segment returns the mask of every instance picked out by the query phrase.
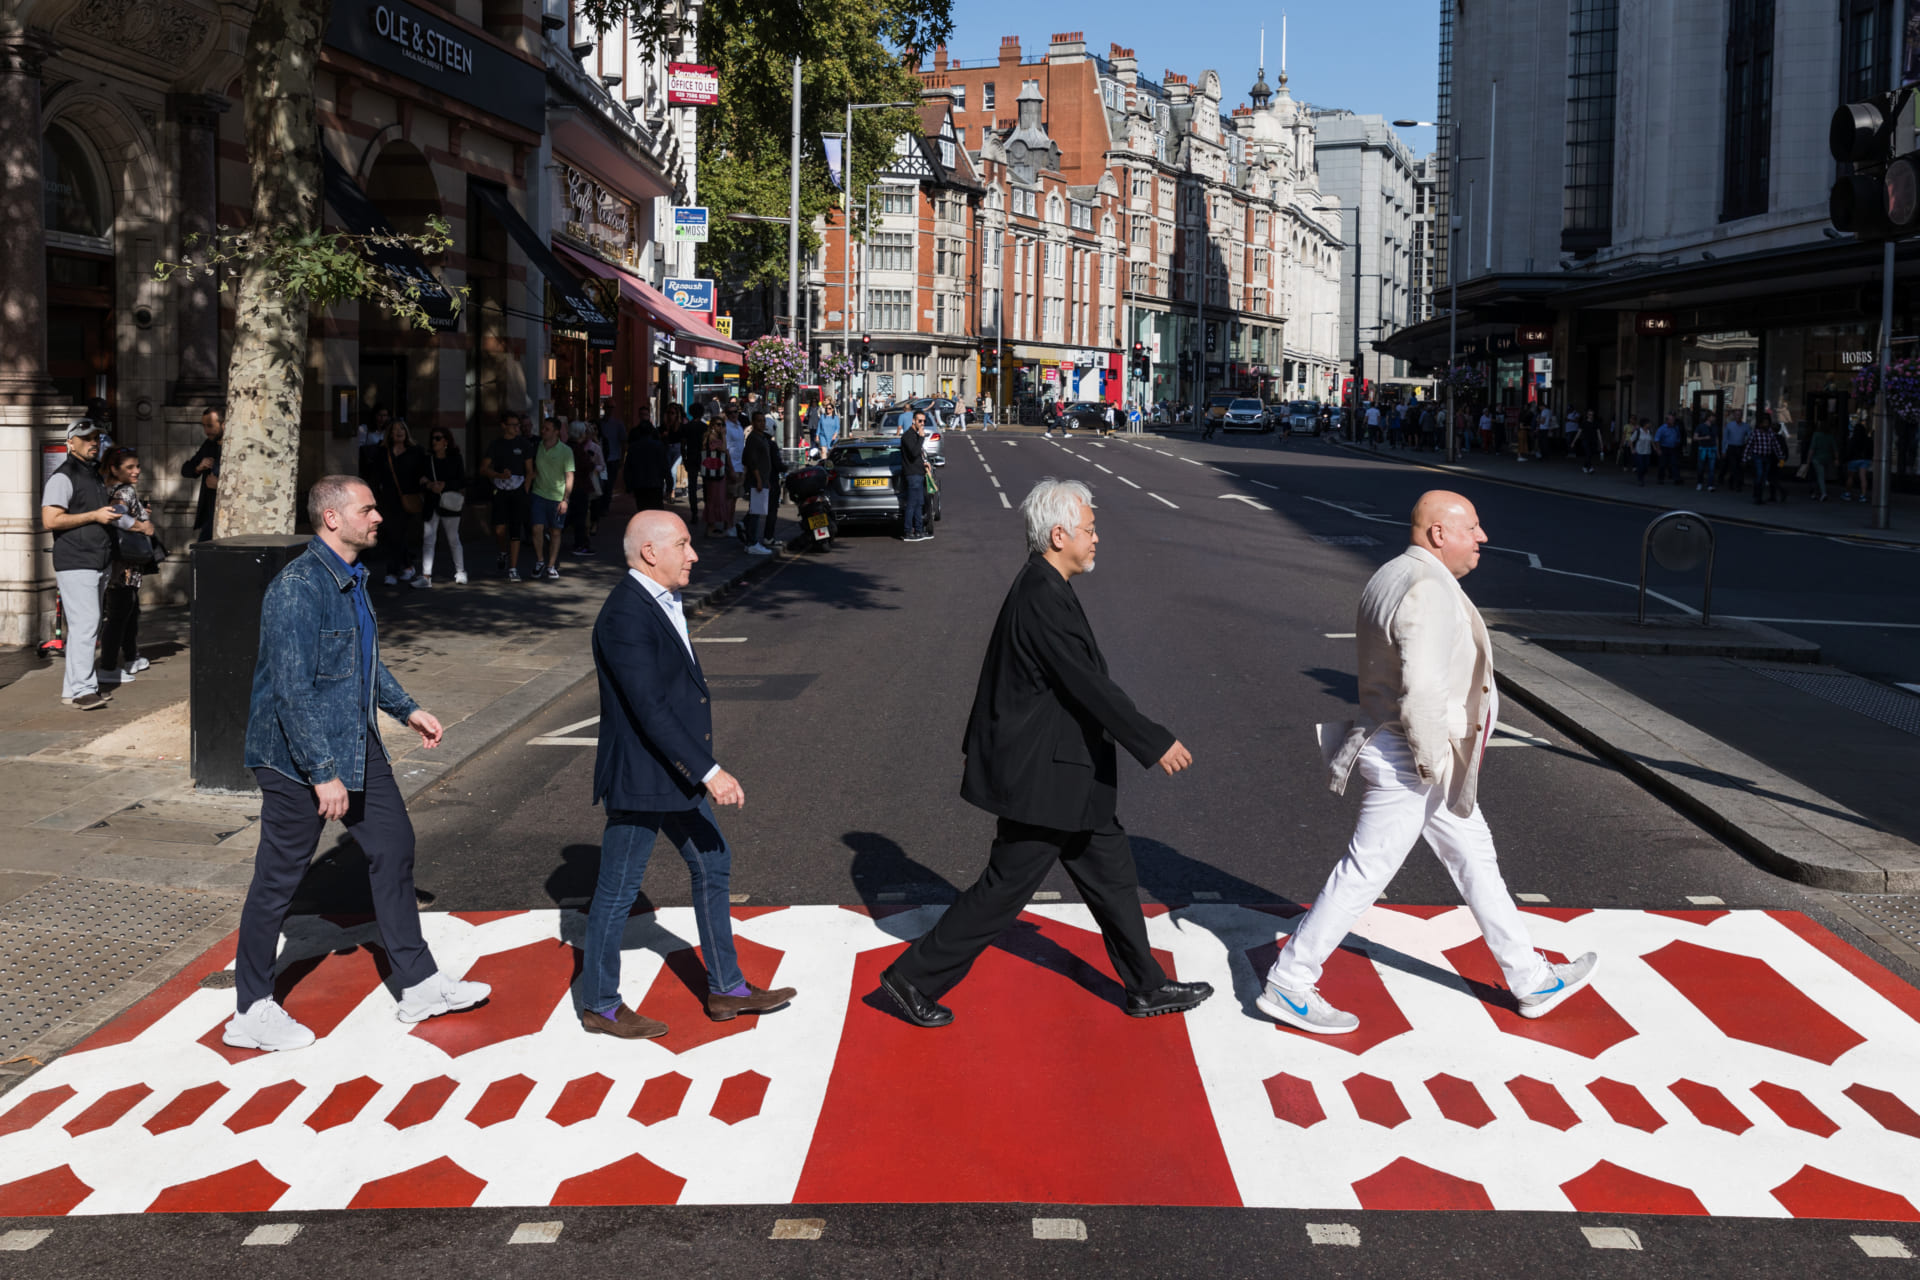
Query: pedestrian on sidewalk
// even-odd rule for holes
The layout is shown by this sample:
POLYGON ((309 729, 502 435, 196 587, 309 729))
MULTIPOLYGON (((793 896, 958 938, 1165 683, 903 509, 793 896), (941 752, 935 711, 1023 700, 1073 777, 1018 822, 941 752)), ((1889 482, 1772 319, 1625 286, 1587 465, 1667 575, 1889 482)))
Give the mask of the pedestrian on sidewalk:
POLYGON ((605 493, 597 501, 593 516, 596 521, 603 519, 613 492, 613 478, 622 476, 622 464, 632 432, 617 410, 612 399, 602 400, 599 421, 593 426, 593 437, 597 442, 602 453, 607 476, 605 493))
POLYGON ((131 518, 113 510, 108 489, 95 469, 100 453, 101 428, 93 419, 82 417, 66 431, 66 458, 45 482, 41 508, 41 526, 53 535, 52 558, 58 596, 66 627, 62 697, 65 704, 80 710, 100 709, 113 695, 101 692, 96 657, 106 579, 112 562, 114 538, 106 526, 132 527, 131 518))
POLYGON ((533 442, 522 433, 521 414, 508 410, 501 415, 499 437, 490 443, 481 465, 481 475, 490 482, 492 515, 497 551, 496 570, 503 572, 509 581, 519 581, 518 560, 522 539, 531 541, 530 512, 533 442))
POLYGON ((108 683, 127 684, 152 664, 138 653, 139 597, 143 574, 156 568, 160 550, 150 510, 137 491, 142 469, 136 450, 122 446, 111 451, 101 468, 102 481, 109 487, 109 505, 124 517, 116 523, 113 559, 106 582, 98 661, 101 678, 108 683))
POLYGON ((1356 767, 1368 786, 1348 849, 1275 959, 1256 1005, 1275 1020, 1319 1035, 1356 1031, 1359 1019, 1333 1006, 1316 988, 1326 960, 1390 884, 1418 839, 1423 836, 1448 871, 1499 964, 1523 1017, 1539 1018, 1589 983, 1598 963, 1592 952, 1566 964, 1551 963, 1531 946, 1525 922, 1503 882, 1492 836, 1475 798, 1486 744, 1498 719, 1492 647, 1482 618, 1457 581, 1476 568, 1486 536, 1471 502, 1456 493, 1429 490, 1415 504, 1409 548, 1377 571, 1362 592, 1356 625, 1361 722, 1319 726, 1333 792, 1343 794, 1356 767))
POLYGON ((772 549, 763 544, 763 531, 767 522, 777 447, 768 433, 765 412, 756 411, 751 418, 752 428, 743 447, 743 460, 748 506, 746 526, 747 554, 761 556, 773 554, 772 549))
POLYGON ((643 416, 636 421, 629 443, 623 482, 638 511, 664 509, 666 502, 667 491, 672 482, 672 468, 667 447, 663 444, 650 421, 643 416))
POLYGON ((1696 491, 1714 492, 1719 466, 1719 434, 1718 423, 1710 411, 1701 415, 1693 430, 1692 441, 1695 453, 1696 475, 1696 491))
POLYGON ((574 452, 563 438, 563 426, 559 417, 549 416, 542 422, 540 442, 533 451, 532 466, 533 479, 530 516, 536 560, 533 570, 534 579, 558 580, 557 558, 569 507, 576 494, 576 468, 574 452))
POLYGON ((1482 452, 1491 455, 1495 452, 1494 439, 1494 424, 1490 406, 1483 409, 1478 424, 1478 433, 1480 440, 1480 448, 1482 452))
POLYGON ((590 426, 583 420, 574 420, 568 427, 568 445, 573 455, 575 480, 565 518, 565 526, 571 534, 571 555, 577 558, 592 555, 592 509, 606 487, 601 475, 605 470, 603 457, 597 444, 592 440, 590 426))
POLYGON ((1602 453, 1601 430, 1598 412, 1590 411, 1583 415, 1569 415, 1569 422, 1578 430, 1574 440, 1574 446, 1585 474, 1594 474, 1602 453))
POLYGON ((900 436, 901 474, 903 493, 902 518, 902 540, 909 543, 930 540, 926 519, 928 468, 924 438, 926 413, 916 410, 911 415, 909 423, 900 436))
POLYGON ((1670 412, 1666 415, 1654 434, 1659 463, 1659 483, 1663 485, 1670 482, 1676 485, 1681 483, 1679 466, 1680 433, 1676 423, 1676 414, 1670 412))
MULTIPOLYGON (((607 512, 615 489, 615 477, 619 475, 619 469, 614 460, 608 453, 606 443, 601 436, 599 423, 588 423, 585 437, 587 455, 592 464, 587 529, 590 544, 607 512)), ((628 433, 623 423, 622 438, 624 443, 628 433)))
POLYGON ((1829 500, 1827 481, 1829 469, 1837 459, 1838 451, 1829 420, 1823 418, 1817 423, 1809 444, 1809 454, 1805 469, 1810 474, 1814 484, 1814 500, 1822 502, 1829 500))
POLYGON ((1745 453, 1754 473, 1754 501, 1756 505, 1766 503, 1770 489, 1778 496, 1783 497, 1774 473, 1782 453, 1778 434, 1773 428, 1770 420, 1763 414, 1760 421, 1756 423, 1749 437, 1745 453))
MULTIPOLYGON (((729 517, 725 532, 738 538, 743 532, 736 505, 743 496, 744 474, 744 452, 746 431, 737 405, 730 400, 724 423, 725 436, 730 465, 727 497, 729 517)), ((752 398, 754 403, 758 402, 757 392, 752 398)))
POLYGON ((672 512, 643 511, 629 521, 622 541, 629 570, 616 584, 594 624, 591 641, 602 707, 591 802, 605 805, 606 819, 597 880, 585 932, 581 972, 581 1023, 584 1031, 630 1039, 658 1038, 670 1028, 627 1007, 620 996, 622 938, 657 838, 664 831, 688 865, 699 942, 708 977, 707 1016, 716 1023, 777 1009, 794 999, 793 987, 766 990, 747 982, 738 965, 729 912, 731 848, 717 825, 713 804, 744 806, 744 789, 714 758, 710 691, 690 642, 681 595, 698 560, 688 528, 672 512))
POLYGON ((822 465, 827 462, 841 429, 840 418, 835 414, 833 402, 823 399, 814 420, 816 442, 818 446, 822 465))
POLYGON ((681 463, 684 474, 689 513, 687 522, 690 528, 703 524, 701 514, 706 482, 703 469, 703 453, 708 424, 706 420, 692 413, 678 415, 679 434, 678 441, 681 447, 681 463))
POLYGON ((436 426, 431 430, 426 460, 427 472, 422 492, 427 508, 423 527, 421 572, 412 584, 417 588, 431 588, 438 539, 443 530, 448 542, 455 571, 453 581, 457 585, 467 584, 463 547, 459 532, 466 501, 467 475, 462 457, 450 431, 436 426))
POLYGON ((1172 983, 1152 954, 1140 904, 1137 872, 1125 830, 1117 819, 1117 743, 1142 764, 1172 775, 1190 766, 1193 758, 1172 732, 1144 716, 1112 679, 1071 580, 1093 568, 1098 541, 1090 490, 1082 483, 1048 478, 1037 483, 1020 506, 1030 554, 1003 603, 984 660, 965 736, 962 798, 997 817, 996 833, 985 871, 938 920, 881 974, 881 984, 910 1022, 923 1027, 947 1026, 954 1014, 936 1001, 963 978, 979 955, 1013 923, 1056 862, 1064 866, 1098 924, 1133 1018, 1189 1011, 1213 993, 1209 983, 1172 983))
POLYGON ((426 473, 424 452, 413 444, 410 428, 404 419, 394 419, 388 424, 383 440, 362 450, 360 476, 370 486, 381 509, 379 535, 385 585, 391 586, 414 577, 416 525, 424 510, 423 484, 426 473))
POLYGON ((1844 447, 1846 460, 1847 480, 1846 501, 1854 500, 1852 496, 1857 488, 1860 503, 1870 503, 1873 478, 1873 439, 1871 431, 1863 420, 1851 424, 1844 447))
POLYGON ((245 741, 245 761, 261 787, 260 844, 238 931, 235 968, 237 1014, 224 1028, 223 1043, 245 1049, 290 1050, 312 1045, 316 1036, 284 1010, 274 996, 276 963, 284 920, 329 820, 343 822, 367 860, 374 913, 393 983, 401 990, 395 1016, 406 1024, 477 1005, 491 995, 487 984, 455 980, 440 970, 422 934, 413 877, 416 838, 380 735, 378 713, 382 711, 416 731, 426 749, 439 745, 443 726, 409 696, 382 663, 361 557, 376 546, 382 517, 370 487, 357 477, 332 474, 319 480, 308 493, 307 510, 315 535, 305 550, 274 577, 262 602, 259 641, 245 741))
POLYGON ((723 419, 716 417, 708 421, 699 459, 699 476, 704 489, 706 515, 705 532, 710 538, 726 535, 733 523, 733 473, 732 454, 728 447, 726 426, 723 419))
POLYGON ((1656 447, 1653 433, 1648 420, 1642 417, 1633 431, 1631 446, 1635 476, 1640 487, 1644 487, 1646 477, 1654 457, 1656 447))
POLYGON ((1752 431, 1737 408, 1729 411, 1721 432, 1721 482, 1732 492, 1742 492, 1744 487, 1744 474, 1747 469, 1745 453, 1752 431))
POLYGON ((220 408, 208 407, 201 415, 203 442, 181 467, 182 478, 195 482, 196 504, 194 523, 196 541, 205 541, 213 538, 219 472, 224 432, 224 417, 220 408))

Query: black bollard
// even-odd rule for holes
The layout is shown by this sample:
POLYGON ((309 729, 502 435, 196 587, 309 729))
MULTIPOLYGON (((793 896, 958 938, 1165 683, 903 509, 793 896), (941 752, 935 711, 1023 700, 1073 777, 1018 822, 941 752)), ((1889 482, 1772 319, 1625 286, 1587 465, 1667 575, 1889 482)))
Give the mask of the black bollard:
POLYGON ((190 774, 197 789, 224 792, 256 792, 257 783, 245 766, 244 744, 255 664, 258 655, 261 606, 268 586, 280 570, 300 554, 310 539, 296 535, 244 535, 197 543, 192 548, 190 648, 190 774))

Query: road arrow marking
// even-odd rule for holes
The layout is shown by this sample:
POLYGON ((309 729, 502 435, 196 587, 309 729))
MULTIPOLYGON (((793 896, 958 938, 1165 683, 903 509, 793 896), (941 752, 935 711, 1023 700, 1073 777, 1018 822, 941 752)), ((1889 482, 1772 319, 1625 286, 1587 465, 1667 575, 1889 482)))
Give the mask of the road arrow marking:
POLYGON ((1148 495, 1171 509, 1179 509, 1176 504, 1155 493, 1149 491, 1148 495))

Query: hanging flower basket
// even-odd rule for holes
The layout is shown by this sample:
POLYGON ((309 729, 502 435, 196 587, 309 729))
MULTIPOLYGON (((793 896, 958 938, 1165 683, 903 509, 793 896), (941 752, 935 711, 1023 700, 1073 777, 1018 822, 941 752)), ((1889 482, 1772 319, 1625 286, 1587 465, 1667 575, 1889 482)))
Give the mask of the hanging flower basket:
MULTIPOLYGON (((1920 418, 1920 356, 1908 356, 1892 360, 1887 386, 1888 408, 1895 417, 1908 420, 1920 418)), ((1852 382, 1855 405, 1860 408, 1869 408, 1878 392, 1879 365, 1863 365, 1855 371, 1852 382)))
POLYGON ((827 355, 818 362, 818 375, 823 384, 839 383, 844 385, 851 380, 855 372, 854 360, 836 351, 827 355))
POLYGON ((804 349, 793 340, 775 335, 767 335, 755 340, 747 346, 745 356, 748 375, 777 400, 783 399, 789 391, 803 381, 808 363, 804 349))

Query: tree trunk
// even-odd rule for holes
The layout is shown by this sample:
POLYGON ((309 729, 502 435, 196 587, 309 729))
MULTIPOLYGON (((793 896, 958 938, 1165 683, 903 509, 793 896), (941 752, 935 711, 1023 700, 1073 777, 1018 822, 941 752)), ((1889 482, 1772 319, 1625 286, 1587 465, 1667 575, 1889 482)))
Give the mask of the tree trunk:
MULTIPOLYGON (((234 342, 228 373, 228 422, 219 481, 216 535, 293 533, 309 323, 309 304, 303 297, 290 295, 269 264, 256 256, 244 271, 238 287, 234 342)), ((252 185, 251 226, 256 233, 297 238, 319 226, 321 184, 314 85, 330 0, 261 0, 250 26, 245 65, 244 122, 252 185)))

